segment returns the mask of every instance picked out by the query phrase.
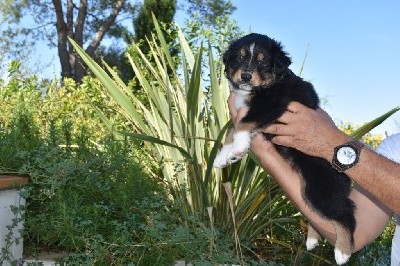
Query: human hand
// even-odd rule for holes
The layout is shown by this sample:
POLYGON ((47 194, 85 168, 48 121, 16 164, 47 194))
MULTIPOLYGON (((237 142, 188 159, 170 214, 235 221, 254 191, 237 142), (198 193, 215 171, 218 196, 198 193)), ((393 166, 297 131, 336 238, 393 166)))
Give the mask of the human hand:
POLYGON ((275 144, 294 148, 302 152, 312 156, 321 157, 331 161, 333 154, 333 148, 348 141, 351 139, 347 135, 338 129, 328 114, 321 109, 313 110, 297 102, 291 102, 288 106, 287 111, 276 121, 279 122, 262 129, 263 132, 275 135, 272 140, 275 144))

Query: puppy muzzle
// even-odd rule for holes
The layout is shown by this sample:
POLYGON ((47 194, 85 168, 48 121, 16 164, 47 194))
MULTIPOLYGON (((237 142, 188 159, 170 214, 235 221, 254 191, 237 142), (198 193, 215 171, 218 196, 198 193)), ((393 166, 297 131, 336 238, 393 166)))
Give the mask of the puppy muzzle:
POLYGON ((244 71, 243 73, 242 71, 241 77, 242 81, 247 83, 248 82, 252 79, 252 73, 249 71, 244 71))

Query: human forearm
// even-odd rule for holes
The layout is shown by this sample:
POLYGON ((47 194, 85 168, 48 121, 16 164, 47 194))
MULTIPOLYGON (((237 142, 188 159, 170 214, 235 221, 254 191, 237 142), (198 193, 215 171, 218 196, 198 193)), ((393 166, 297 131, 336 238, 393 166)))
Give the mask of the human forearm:
POLYGON ((356 165, 345 172, 349 177, 383 203, 395 213, 400 213, 400 202, 399 198, 400 192, 400 165, 384 157, 365 147, 361 152, 359 161, 356 165))

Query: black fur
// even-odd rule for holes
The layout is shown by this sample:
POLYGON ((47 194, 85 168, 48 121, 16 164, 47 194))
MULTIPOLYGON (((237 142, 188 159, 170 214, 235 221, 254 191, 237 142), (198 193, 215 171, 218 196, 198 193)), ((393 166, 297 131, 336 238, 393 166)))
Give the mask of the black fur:
MULTIPOLYGON (((288 67, 292 61, 283 50, 281 44, 264 35, 256 34, 250 34, 232 43, 223 56, 223 60, 227 77, 230 81, 233 89, 238 88, 239 84, 231 76, 239 69, 253 73, 257 72, 261 78, 266 77, 268 73, 274 77, 271 82, 265 82, 252 87, 248 102, 249 110, 246 116, 242 119, 242 123, 255 122, 258 128, 273 124, 285 111, 290 102, 297 101, 313 109, 318 109, 319 99, 311 83, 305 81, 291 72, 288 67), (243 63, 249 55, 245 52, 239 53, 240 49, 248 49, 253 42, 254 56, 259 52, 265 54, 264 60, 254 60, 249 63, 243 63)), ((339 222, 351 232, 351 240, 353 245, 353 235, 356 223, 354 216, 355 204, 348 198, 351 188, 351 180, 344 174, 339 173, 333 169, 328 161, 302 153, 295 149, 281 146, 276 149, 299 170, 305 182, 304 195, 305 199, 312 208, 327 218, 339 222)))

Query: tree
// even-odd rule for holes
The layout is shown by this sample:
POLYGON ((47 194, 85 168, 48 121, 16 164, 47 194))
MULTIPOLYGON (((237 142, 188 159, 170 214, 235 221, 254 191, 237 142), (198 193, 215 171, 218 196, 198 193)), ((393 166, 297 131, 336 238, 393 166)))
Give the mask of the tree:
MULTIPOLYGON (((232 4, 230 0, 185 0, 180 3, 178 8, 183 9, 188 15, 188 22, 184 24, 186 33, 190 32, 189 36, 191 45, 203 37, 211 37, 205 35, 206 27, 211 32, 215 32, 222 33, 221 29, 226 27, 233 31, 227 33, 227 36, 232 36, 237 34, 237 29, 230 27, 232 23, 229 17, 236 8, 232 4)), ((176 57, 179 53, 180 47, 176 45, 177 29, 172 23, 177 7, 177 0, 144 0, 137 17, 133 21, 135 33, 134 40, 144 54, 149 55, 149 45, 147 41, 152 39, 152 34, 155 34, 153 21, 151 15, 153 12, 164 31, 164 36, 169 47, 169 51, 173 58, 177 59, 176 57)), ((124 81, 133 79, 133 72, 128 62, 117 69, 124 69, 124 73, 120 73, 124 81)), ((128 47, 127 51, 135 58, 135 50, 128 47)))
MULTIPOLYGON (((154 31, 154 25, 152 17, 152 13, 156 16, 158 21, 167 28, 171 28, 177 8, 177 0, 144 0, 139 10, 137 15, 132 22, 135 33, 133 39, 136 44, 140 47, 141 51, 147 55, 149 55, 150 48, 147 40, 151 38, 154 31)), ((103 57, 109 65, 115 67, 119 70, 119 74, 123 81, 127 83, 134 77, 134 74, 131 66, 126 56, 127 52, 137 59, 136 53, 129 47, 124 51, 107 50, 103 57), (113 62, 109 61, 106 58, 113 58, 119 58, 113 62)), ((169 44, 173 43, 175 36, 166 34, 167 41, 169 44)), ((170 45, 171 49, 172 50, 174 46, 170 45)), ((172 54, 176 54, 177 52, 172 52, 172 54)))
MULTIPOLYGON (((72 39, 86 51, 91 56, 97 58, 102 57, 106 59, 110 58, 111 65, 118 66, 123 65, 120 61, 126 59, 122 55, 126 45, 133 37, 136 41, 144 40, 138 44, 145 43, 145 36, 150 36, 152 29, 151 12, 156 13, 161 22, 169 23, 173 19, 177 6, 177 0, 145 0, 137 18, 135 18, 141 4, 135 4, 133 0, 15 0, 0 0, 0 58, 5 59, 29 60, 32 49, 37 41, 45 41, 50 49, 57 47, 58 54, 61 66, 61 76, 72 78, 79 82, 86 73, 81 62, 68 42, 68 38, 72 39), (135 36, 130 29, 132 24, 122 22, 134 20, 135 36), (104 47, 105 39, 113 41, 111 46, 109 41, 104 47)), ((199 14, 201 20, 205 20, 208 25, 212 25, 220 15, 230 15, 236 8, 232 5, 230 0, 181 0, 189 4, 187 11, 189 15, 193 13, 199 14)))
POLYGON ((139 46, 144 53, 148 53, 149 49, 148 44, 147 46, 146 38, 150 38, 151 34, 154 30, 154 26, 152 16, 152 12, 159 22, 167 25, 172 23, 176 12, 177 0, 144 0, 137 17, 135 18, 133 22, 135 33, 134 41, 139 44, 139 46))
POLYGON ((50 48, 57 47, 61 66, 61 77, 71 77, 77 81, 81 80, 85 73, 81 62, 68 42, 68 38, 72 39, 82 47, 86 46, 85 51, 92 56, 93 56, 108 32, 109 37, 119 39, 129 33, 127 27, 120 23, 124 19, 133 17, 135 10, 135 5, 125 0, 82 0, 78 1, 70 0, 65 1, 57 0, 20 0, 14 1, 2 0, 0 4, 2 19, 2 23, 0 45, 0 50, 9 49, 11 56, 23 55, 20 50, 27 52, 29 47, 37 40, 46 40, 50 48), (4 29, 4 25, 9 26, 4 29))
POLYGON ((223 17, 226 15, 231 15, 237 8, 232 4, 231 0, 188 0, 189 6, 187 9, 187 11, 190 17, 195 17, 193 16, 198 15, 202 22, 208 25, 206 26, 211 26, 216 24, 218 18, 223 17))

